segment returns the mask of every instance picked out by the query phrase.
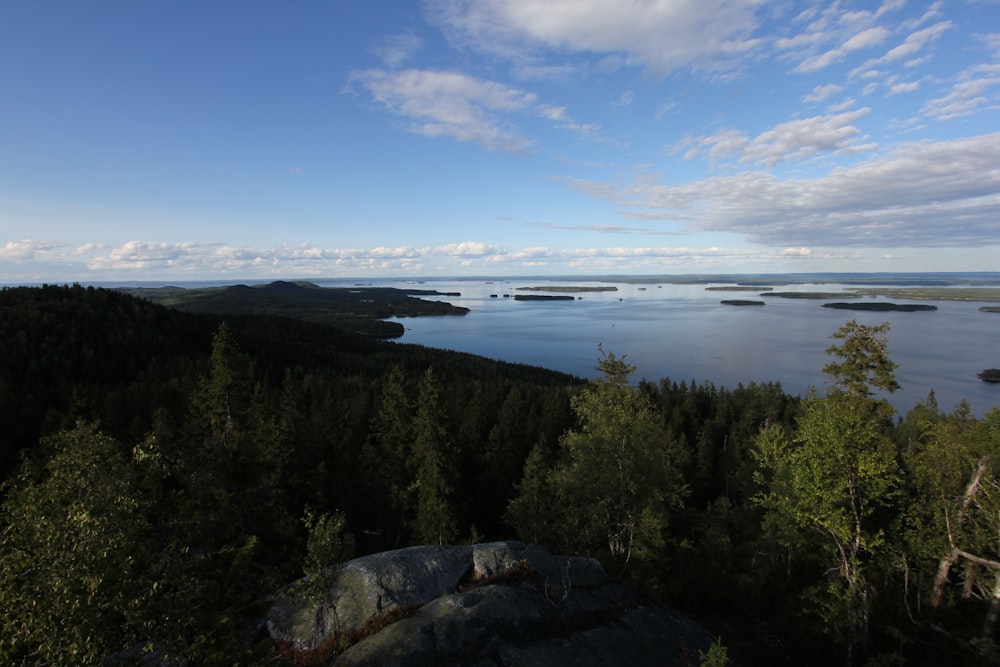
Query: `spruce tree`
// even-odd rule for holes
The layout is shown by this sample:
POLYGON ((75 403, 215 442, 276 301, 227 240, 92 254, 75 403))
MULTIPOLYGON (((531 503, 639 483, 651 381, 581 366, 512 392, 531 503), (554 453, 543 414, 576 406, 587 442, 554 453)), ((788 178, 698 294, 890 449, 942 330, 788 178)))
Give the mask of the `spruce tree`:
POLYGON ((413 505, 413 495, 410 486, 414 473, 412 458, 414 418, 410 401, 406 394, 405 377, 401 368, 395 365, 383 383, 381 401, 378 413, 371 421, 369 438, 362 451, 362 471, 368 490, 379 500, 376 519, 388 533, 390 545, 398 547, 413 505))
POLYGON ((446 424, 446 417, 441 407, 439 386, 432 369, 428 367, 421 382, 414 425, 413 455, 416 466, 414 485, 416 496, 416 514, 413 527, 415 539, 420 543, 431 544, 444 544, 454 542, 458 533, 454 506, 452 480, 456 479, 457 471, 453 448, 446 424))

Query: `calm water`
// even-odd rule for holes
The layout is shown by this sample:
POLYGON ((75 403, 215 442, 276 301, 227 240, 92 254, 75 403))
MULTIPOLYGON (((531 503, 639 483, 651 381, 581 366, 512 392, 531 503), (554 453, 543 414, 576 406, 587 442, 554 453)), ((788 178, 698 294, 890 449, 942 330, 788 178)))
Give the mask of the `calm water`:
MULTIPOLYGON (((982 302, 937 301, 938 311, 913 313, 844 311, 822 308, 819 300, 767 298, 765 307, 734 307, 720 304, 721 299, 760 299, 757 292, 706 291, 705 285, 639 284, 577 281, 554 283, 533 279, 521 281, 429 280, 421 284, 378 282, 383 285, 461 292, 462 297, 435 297, 472 310, 465 317, 402 318, 407 333, 399 341, 467 352, 496 359, 547 367, 584 377, 594 377, 599 344, 638 367, 634 378, 709 381, 720 387, 734 387, 739 383, 779 381, 787 393, 804 394, 812 385, 822 389, 826 380, 820 369, 831 359, 824 352, 834 341, 829 337, 851 318, 863 324, 890 322, 889 348, 902 389, 894 394, 891 401, 904 413, 933 389, 942 408, 949 411, 965 398, 978 416, 1000 403, 1000 385, 983 383, 975 375, 985 368, 1000 366, 1000 314, 979 312, 982 302), (525 302, 501 297, 503 293, 517 294, 516 287, 561 284, 617 287, 617 292, 583 293, 574 301, 525 302)), ((845 284, 778 286, 775 291, 840 291, 845 284)))

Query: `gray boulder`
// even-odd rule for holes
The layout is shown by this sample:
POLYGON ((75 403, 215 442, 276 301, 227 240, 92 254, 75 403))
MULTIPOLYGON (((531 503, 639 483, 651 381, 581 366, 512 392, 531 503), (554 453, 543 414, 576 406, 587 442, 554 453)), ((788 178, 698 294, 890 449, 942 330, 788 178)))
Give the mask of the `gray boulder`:
POLYGON ((670 665, 707 648, 713 639, 706 630, 676 614, 643 605, 638 593, 625 583, 609 581, 600 563, 592 558, 554 556, 542 548, 508 541, 470 546, 416 547, 362 557, 328 571, 323 595, 306 598, 295 584, 276 598, 265 623, 271 635, 286 651, 296 652, 318 664, 366 666, 475 665, 670 665))

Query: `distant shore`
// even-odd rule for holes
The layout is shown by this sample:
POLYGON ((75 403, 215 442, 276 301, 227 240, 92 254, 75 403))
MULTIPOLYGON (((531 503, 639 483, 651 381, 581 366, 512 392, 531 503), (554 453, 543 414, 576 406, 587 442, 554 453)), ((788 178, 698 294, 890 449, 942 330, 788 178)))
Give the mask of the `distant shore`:
POLYGON ((613 292, 619 289, 615 286, 582 286, 560 285, 552 285, 550 286, 537 286, 519 287, 515 290, 522 291, 546 292, 569 293, 600 292, 613 292))

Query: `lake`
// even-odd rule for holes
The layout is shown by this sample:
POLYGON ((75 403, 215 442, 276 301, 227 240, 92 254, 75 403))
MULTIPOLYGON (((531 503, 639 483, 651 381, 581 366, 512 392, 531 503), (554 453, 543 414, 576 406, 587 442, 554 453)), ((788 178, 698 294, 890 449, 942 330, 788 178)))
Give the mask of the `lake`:
MULTIPOLYGON (((832 334, 851 318, 867 326, 889 321, 889 350, 902 388, 890 397, 897 409, 904 413, 934 390, 940 407, 949 412, 964 398, 978 416, 1000 403, 1000 385, 981 382, 975 375, 984 369, 1000 365, 1000 314, 978 311, 985 302, 891 300, 895 303, 933 303, 939 310, 930 312, 876 312, 836 310, 821 307, 827 300, 758 297, 759 292, 706 291, 706 284, 681 284, 529 279, 499 280, 459 280, 429 279, 420 283, 379 281, 378 285, 460 292, 462 296, 432 297, 471 309, 469 315, 400 319, 407 331, 398 341, 467 352, 500 360, 541 366, 589 378, 595 376, 599 344, 638 368, 633 379, 709 382, 732 389, 740 383, 778 381, 789 394, 805 394, 811 385, 823 389, 827 378, 820 370, 832 358, 824 352, 833 343, 832 334), (614 286, 618 291, 582 293, 573 301, 516 301, 501 295, 525 294, 516 287, 557 285, 614 286), (766 306, 739 307, 720 304, 723 299, 765 300, 766 306)), ((775 286, 775 291, 840 291, 860 284, 825 283, 775 286)), ((343 286, 342 281, 316 282, 321 285, 343 286)))

